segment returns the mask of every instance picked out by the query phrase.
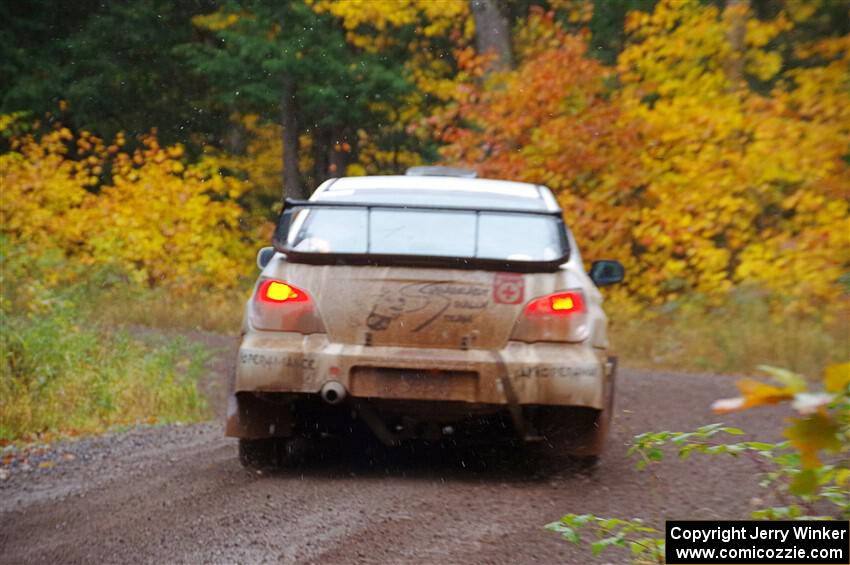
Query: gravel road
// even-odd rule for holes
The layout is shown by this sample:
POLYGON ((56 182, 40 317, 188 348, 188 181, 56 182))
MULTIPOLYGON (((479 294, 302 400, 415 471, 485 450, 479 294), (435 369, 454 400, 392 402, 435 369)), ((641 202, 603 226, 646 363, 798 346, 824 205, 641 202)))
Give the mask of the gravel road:
MULTIPOLYGON (((567 512, 641 518, 662 528, 664 519, 746 518, 760 494, 754 467, 746 461, 695 457, 638 472, 625 452, 632 435, 649 430, 685 430, 718 420, 708 409, 714 399, 734 395, 733 377, 621 369, 612 438, 598 468, 591 475, 559 462, 548 462, 534 475, 523 465, 496 454, 447 449, 404 453, 380 451, 367 459, 357 448, 338 449, 327 459, 296 471, 264 472, 244 470, 237 461, 235 441, 223 437, 219 422, 188 426, 142 427, 123 433, 58 444, 34 461, 28 470, 12 466, 0 484, 0 562, 243 563, 265 562, 370 563, 592 563, 588 548, 576 548, 541 528, 567 512)), ((785 413, 780 409, 763 409, 724 417, 723 422, 749 430, 751 438, 777 440, 785 413)), ((222 352, 212 367, 214 374, 225 374, 234 345, 230 338, 201 337, 222 352)), ((603 554, 601 562, 623 562, 625 556, 616 552, 603 554)), ((209 389, 215 397, 222 388, 213 385, 209 389)))

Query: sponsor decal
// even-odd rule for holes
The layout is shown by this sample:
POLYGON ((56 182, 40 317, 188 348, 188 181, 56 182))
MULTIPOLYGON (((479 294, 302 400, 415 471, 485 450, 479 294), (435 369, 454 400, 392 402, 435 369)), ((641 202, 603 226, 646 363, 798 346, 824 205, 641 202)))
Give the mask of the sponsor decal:
POLYGON ((498 304, 518 304, 523 302, 524 296, 524 280, 522 274, 512 273, 496 273, 493 285, 493 301, 498 304))
POLYGON ((518 368, 509 375, 512 379, 535 378, 564 378, 587 377, 593 377, 599 375, 599 368, 595 366, 581 367, 566 365, 561 366, 557 365, 526 365, 518 368))
POLYGON ((456 323, 467 324, 472 322, 474 318, 472 315, 462 314, 448 314, 444 316, 444 321, 451 323, 456 323))
POLYGON ((413 333, 422 331, 439 319, 455 324, 468 324, 474 322, 478 312, 485 310, 490 305, 489 288, 483 285, 459 283, 448 281, 429 281, 411 283, 398 288, 386 289, 377 299, 366 319, 366 325, 370 330, 378 332, 388 330, 393 322, 403 317, 413 333))
POLYGON ((267 355, 262 353, 240 352, 240 364, 257 366, 267 368, 282 368, 306 371, 312 371, 316 370, 316 359, 311 357, 306 357, 298 355, 293 356, 267 355))

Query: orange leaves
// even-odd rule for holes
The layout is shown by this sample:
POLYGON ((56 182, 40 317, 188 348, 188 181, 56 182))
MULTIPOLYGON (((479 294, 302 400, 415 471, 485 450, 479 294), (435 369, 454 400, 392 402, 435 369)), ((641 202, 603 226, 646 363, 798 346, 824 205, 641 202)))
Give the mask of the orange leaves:
POLYGON ((789 401, 799 416, 788 419, 789 425, 784 429, 784 434, 799 453, 802 470, 790 486, 794 492, 811 494, 814 490, 814 472, 822 465, 818 454, 822 451, 839 453, 847 449, 846 438, 842 441, 843 434, 847 433, 846 429, 848 389, 850 385, 850 362, 831 366, 826 369, 824 381, 826 392, 810 392, 804 378, 790 371, 773 367, 759 367, 778 381, 779 386, 769 384, 750 379, 739 380, 736 385, 741 393, 741 397, 718 400, 711 406, 716 413, 724 413, 789 401))
POLYGON ((777 404, 793 398, 795 393, 788 387, 780 387, 764 383, 751 379, 742 379, 735 383, 741 393, 741 397, 717 400, 711 407, 717 414, 723 414, 735 411, 739 411, 758 406, 777 404))
POLYGON ((719 400, 713 404, 712 409, 717 413, 723 414, 734 411, 738 411, 757 406, 770 405, 793 399, 798 395, 805 393, 807 386, 805 379, 801 376, 785 369, 763 365, 758 368, 772 377, 780 386, 772 385, 751 379, 741 379, 735 384, 741 393, 740 397, 736 398, 719 400))
POLYGON ((585 57, 587 46, 580 38, 566 34, 547 14, 532 14, 518 35, 529 43, 524 47, 527 57, 516 71, 492 74, 484 86, 467 86, 458 98, 458 106, 442 118, 452 120, 439 133, 442 140, 452 142, 441 150, 446 160, 477 165, 483 174, 539 182, 549 182, 558 190, 558 179, 574 178, 579 170, 599 166, 606 158, 605 152, 595 150, 601 142, 613 142, 609 137, 618 113, 603 102, 604 80, 609 73, 597 62, 585 57))
POLYGON ((516 70, 491 74, 484 84, 465 84, 455 92, 455 105, 430 122, 439 139, 447 144, 440 150, 444 161, 472 166, 485 176, 545 184, 557 192, 567 213, 567 219, 584 244, 584 253, 592 257, 611 256, 629 262, 628 239, 635 215, 623 206, 632 200, 641 178, 636 148, 642 139, 634 121, 623 118, 620 106, 609 97, 608 80, 613 70, 587 56, 587 43, 583 37, 567 33, 550 13, 534 10, 516 32, 517 52, 523 59, 516 70))

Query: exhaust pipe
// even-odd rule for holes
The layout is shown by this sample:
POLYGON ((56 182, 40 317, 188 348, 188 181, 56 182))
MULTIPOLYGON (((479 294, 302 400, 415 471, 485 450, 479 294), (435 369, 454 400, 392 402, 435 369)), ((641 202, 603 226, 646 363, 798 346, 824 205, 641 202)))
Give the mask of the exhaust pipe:
POLYGON ((336 405, 342 402, 347 397, 347 390, 342 384, 336 381, 328 381, 321 387, 320 395, 323 401, 330 405, 336 405))

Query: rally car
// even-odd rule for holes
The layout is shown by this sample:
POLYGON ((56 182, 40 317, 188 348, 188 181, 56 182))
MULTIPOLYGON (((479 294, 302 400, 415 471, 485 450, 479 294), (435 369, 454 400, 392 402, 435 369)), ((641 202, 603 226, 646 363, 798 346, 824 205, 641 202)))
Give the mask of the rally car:
POLYGON ((231 379, 225 433, 239 439, 240 460, 247 466, 294 463, 312 441, 364 428, 389 447, 413 441, 433 441, 487 429, 494 436, 509 435, 516 443, 533 444, 593 462, 600 455, 612 416, 616 360, 608 352, 607 320, 598 287, 623 280, 623 266, 615 261, 595 261, 587 274, 577 245, 550 190, 540 185, 476 178, 468 171, 437 168, 415 168, 405 175, 349 177, 328 180, 306 201, 286 200, 271 246, 260 250, 257 259, 261 272, 245 311, 236 371, 231 379))

